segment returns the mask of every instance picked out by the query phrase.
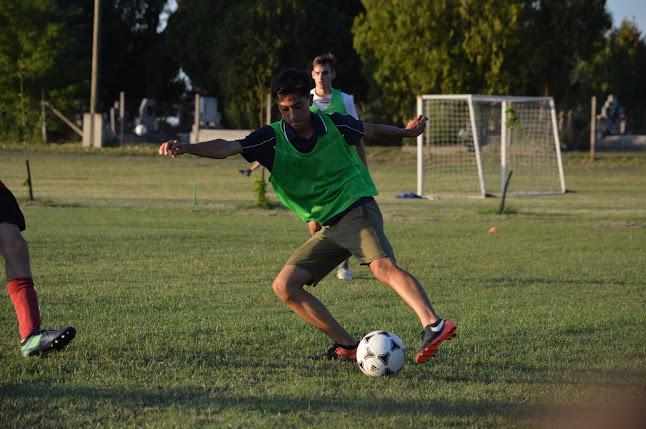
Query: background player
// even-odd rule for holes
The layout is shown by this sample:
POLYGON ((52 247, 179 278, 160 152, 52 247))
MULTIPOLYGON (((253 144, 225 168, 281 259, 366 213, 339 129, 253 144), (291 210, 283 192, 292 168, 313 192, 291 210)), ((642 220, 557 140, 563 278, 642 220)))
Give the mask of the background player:
MULTIPOLYGON (((336 59, 332 53, 328 53, 318 56, 313 60, 311 76, 316 86, 309 91, 313 96, 313 105, 309 108, 313 111, 319 111, 326 114, 338 113, 344 115, 348 114, 354 118, 359 120, 356 110, 353 99, 350 95, 337 89, 332 87, 332 82, 336 77, 336 59)), ((349 260, 347 259, 339 265, 337 273, 338 278, 344 280, 352 280, 352 274, 349 268, 349 260)), ((357 150, 364 165, 368 168, 363 142, 362 140, 357 150)), ((308 227, 312 236, 321 229, 321 225, 315 222, 309 222, 308 227)))

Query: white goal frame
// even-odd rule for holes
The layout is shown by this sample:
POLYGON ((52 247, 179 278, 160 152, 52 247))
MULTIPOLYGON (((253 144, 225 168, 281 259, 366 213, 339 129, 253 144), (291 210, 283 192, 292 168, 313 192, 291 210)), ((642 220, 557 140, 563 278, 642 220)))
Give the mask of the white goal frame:
POLYGON ((566 190, 555 105, 552 97, 491 96, 470 94, 448 95, 426 95, 417 96, 417 114, 430 117, 427 129, 417 139, 417 194, 433 198, 445 196, 484 197, 496 195, 498 190, 492 179, 499 174, 493 170, 492 161, 499 164, 500 195, 505 193, 509 196, 530 196, 564 194, 566 190), (432 151, 457 152, 467 176, 473 175, 469 190, 456 190, 441 183, 449 183, 454 172, 450 166, 438 164, 443 155, 433 155, 432 151), (449 114, 428 114, 440 110, 458 109, 441 103, 448 103, 462 110, 455 124, 446 123, 449 114), (508 175, 511 169, 516 176, 524 178, 515 182, 513 176, 509 181, 509 189, 505 191, 508 175), (441 175, 442 180, 428 183, 434 174, 441 175), (548 183, 541 183, 541 173, 550 176, 548 183), (438 127, 452 131, 439 137, 438 127), (483 146, 487 156, 488 163, 483 163, 483 146), (455 140, 445 145, 441 140, 455 140), (484 108, 489 116, 482 114, 484 108), (454 132, 460 126, 459 133, 454 132))

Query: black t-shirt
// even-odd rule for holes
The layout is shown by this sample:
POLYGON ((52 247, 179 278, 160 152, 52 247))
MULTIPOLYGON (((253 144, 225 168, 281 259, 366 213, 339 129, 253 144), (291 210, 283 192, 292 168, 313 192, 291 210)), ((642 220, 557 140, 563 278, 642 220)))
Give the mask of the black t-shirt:
MULTIPOLYGON (((257 161, 271 172, 273 167, 274 159, 276 148, 276 137, 273 128, 268 124, 253 132, 241 141, 243 150, 242 155, 247 161, 252 162, 257 161)), ((319 114, 312 113, 314 124, 314 133, 310 139, 306 139, 299 137, 287 122, 283 122, 287 138, 296 149, 303 153, 311 152, 315 147, 318 137, 326 133, 327 131, 325 123, 319 114)), ((358 145, 364 133, 363 128, 363 122, 354 118, 349 115, 344 115, 337 113, 332 113, 329 117, 340 132, 348 145, 358 145)))

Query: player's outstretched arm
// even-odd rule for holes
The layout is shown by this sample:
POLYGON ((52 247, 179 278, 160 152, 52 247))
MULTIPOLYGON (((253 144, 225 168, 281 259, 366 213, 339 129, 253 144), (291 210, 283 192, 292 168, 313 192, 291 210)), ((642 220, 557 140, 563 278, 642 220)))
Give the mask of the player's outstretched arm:
POLYGON ((356 146, 356 149, 359 156, 366 169, 369 169, 368 166, 366 151, 365 150, 365 146, 363 138, 362 137, 358 146, 356 146))
POLYGON ((191 154, 196 156, 209 158, 222 159, 238 154, 242 152, 242 144, 238 141, 229 141, 221 139, 218 139, 194 144, 182 143, 176 140, 172 140, 162 143, 159 148, 159 155, 170 155, 174 158, 176 156, 186 154, 191 154))
POLYGON ((389 125, 364 123, 364 136, 369 139, 372 138, 385 138, 408 137, 417 137, 425 130, 428 118, 422 115, 419 115, 409 121, 405 128, 402 128, 389 125))

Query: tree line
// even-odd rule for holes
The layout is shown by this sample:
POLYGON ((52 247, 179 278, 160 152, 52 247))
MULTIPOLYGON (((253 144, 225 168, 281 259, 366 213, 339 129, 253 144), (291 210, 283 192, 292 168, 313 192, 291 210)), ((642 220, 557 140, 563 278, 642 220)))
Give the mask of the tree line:
MULTIPOLYGON (((264 122, 264 101, 270 89, 272 76, 289 65, 308 69, 314 56, 330 51, 339 59, 335 86, 353 94, 360 115, 364 120, 399 123, 414 114, 417 93, 470 93, 508 95, 553 96, 559 110, 572 111, 579 134, 572 137, 574 146, 586 144, 590 96, 597 95, 600 103, 612 92, 628 112, 635 112, 635 128, 646 127, 645 112, 646 43, 635 23, 627 20, 614 29, 604 0, 359 0, 236 0, 180 0, 162 30, 159 16, 168 5, 166 0, 101 0, 101 10, 98 111, 106 111, 124 90, 130 98, 153 98, 168 105, 192 99, 195 92, 218 98, 225 128, 256 128, 264 122), (181 69, 190 80, 190 86, 178 76, 181 69)), ((0 2, 0 141, 38 141, 40 130, 40 102, 42 95, 72 118, 89 109, 93 4, 85 0, 23 0, 19 2, 0 2)), ((49 138, 62 141, 74 138, 67 126, 54 122, 48 125, 49 138)))

